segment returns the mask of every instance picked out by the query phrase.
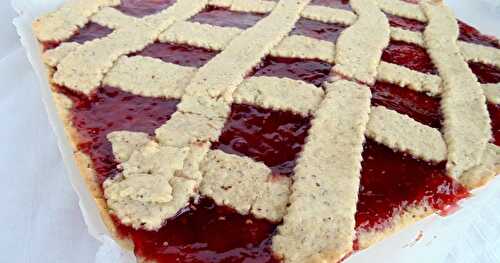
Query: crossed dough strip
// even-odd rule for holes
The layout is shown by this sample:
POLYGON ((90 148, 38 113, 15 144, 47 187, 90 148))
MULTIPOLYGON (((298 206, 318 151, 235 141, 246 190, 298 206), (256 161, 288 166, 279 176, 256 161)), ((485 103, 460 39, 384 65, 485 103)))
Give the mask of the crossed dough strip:
POLYGON ((484 150, 491 137, 490 119, 486 106, 486 99, 476 78, 460 54, 457 42, 459 31, 457 22, 452 12, 441 3, 431 4, 423 2, 421 5, 424 12, 429 19, 429 23, 424 33, 424 40, 431 58, 438 70, 443 80, 443 92, 441 102, 441 106, 444 118, 444 137, 448 146, 447 170, 450 176, 457 178, 466 171, 480 164, 484 150))
POLYGON ((358 18, 354 24, 343 31, 338 38, 336 46, 335 63, 333 70, 339 74, 354 79, 363 83, 374 84, 377 73, 377 68, 379 64, 383 49, 389 44, 390 36, 389 23, 387 18, 371 0, 350 0, 351 7, 358 13, 358 18))
POLYGON ((273 250, 290 263, 322 260, 335 263, 352 250, 352 242, 354 238, 355 213, 358 194, 364 135, 369 116, 371 93, 369 87, 343 80, 326 85, 327 89, 326 97, 316 112, 302 153, 297 162, 294 175, 290 203, 282 225, 278 227, 278 233, 273 239, 273 250))

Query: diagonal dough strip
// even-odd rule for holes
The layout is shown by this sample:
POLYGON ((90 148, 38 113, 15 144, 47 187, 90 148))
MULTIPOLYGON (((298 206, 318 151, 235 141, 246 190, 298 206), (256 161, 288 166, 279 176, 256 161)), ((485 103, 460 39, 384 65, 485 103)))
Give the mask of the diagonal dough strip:
POLYGON ((292 186, 292 194, 289 201, 291 204, 284 219, 283 225, 279 227, 278 233, 273 240, 273 250, 290 263, 303 262, 311 258, 322 259, 329 262, 337 262, 351 250, 354 237, 355 216, 358 194, 364 136, 369 116, 371 93, 367 86, 344 80, 341 80, 327 85, 327 94, 319 109, 315 114, 306 144, 295 169, 294 182, 292 186))
POLYGON ((336 73, 361 82, 370 84, 374 84, 378 66, 381 58, 383 49, 389 44, 390 36, 390 27, 387 17, 380 10, 374 2, 370 0, 350 0, 352 8, 359 14, 358 19, 353 25, 342 32, 339 37, 336 46, 335 65, 333 69, 336 73))
POLYGON ((440 3, 424 3, 420 6, 430 21, 424 32, 424 40, 430 57, 437 68, 443 81, 443 89, 441 107, 444 118, 444 137, 448 147, 448 156, 447 169, 450 176, 457 178, 464 172, 480 164, 484 151, 491 136, 490 120, 486 105, 486 99, 476 78, 461 55, 457 42, 459 31, 458 24, 451 10, 440 3))

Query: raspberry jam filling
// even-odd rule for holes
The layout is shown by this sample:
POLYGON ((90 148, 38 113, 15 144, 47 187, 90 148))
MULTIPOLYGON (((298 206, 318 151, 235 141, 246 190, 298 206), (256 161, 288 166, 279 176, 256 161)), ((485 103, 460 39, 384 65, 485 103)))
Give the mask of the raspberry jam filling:
POLYGON ((296 158, 301 151, 310 125, 310 118, 305 118, 290 112, 276 111, 260 108, 255 106, 240 104, 233 104, 231 108, 231 113, 226 123, 221 136, 217 142, 213 144, 213 148, 222 150, 229 153, 251 157, 255 160, 263 162, 277 175, 292 176, 295 165, 296 158))
POLYGON ((71 111, 71 119, 74 126, 78 132, 79 149, 90 156, 93 164, 93 168, 97 171, 97 176, 98 182, 102 184, 107 178, 115 175, 118 171, 116 167, 117 163, 112 152, 111 144, 106 137, 110 132, 125 130, 139 132, 143 132, 153 135, 155 130, 165 123, 176 110, 177 100, 167 100, 159 98, 153 98, 134 95, 116 88, 108 87, 101 87, 89 97, 72 91, 66 88, 59 87, 58 91, 66 95, 73 101, 74 105, 71 111))
POLYGON ((376 82, 371 88, 372 94, 372 98, 371 102, 373 106, 383 106, 409 116, 419 122, 435 128, 441 128, 441 122, 442 118, 440 108, 440 99, 438 98, 427 96, 426 94, 401 87, 397 85, 381 82, 376 82))
POLYGON ((121 4, 115 8, 119 10, 125 14, 137 17, 142 17, 155 14, 174 4, 177 1, 173 0, 121 0, 121 4))
POLYGON ((117 223, 120 234, 131 237, 135 245, 136 254, 147 259, 155 260, 160 263, 183 262, 201 263, 216 262, 228 262, 269 263, 280 261, 273 258, 271 247, 271 241, 277 225, 261 219, 256 219, 251 216, 244 216, 229 208, 217 206, 209 198, 203 198, 196 204, 192 204, 179 212, 177 216, 168 220, 165 225, 157 232, 153 231, 135 230, 117 223))
POLYGON ((397 27, 413 31, 420 32, 424 31, 426 24, 422 22, 415 20, 389 14, 385 14, 389 20, 389 24, 393 27, 397 27))
MULTIPOLYGON (((111 29, 92 22, 88 22, 84 27, 80 29, 72 36, 67 40, 62 42, 76 42, 80 44, 96 39, 104 37, 114 31, 111 29)), ((56 48, 62 43, 60 42, 48 41, 50 42, 44 42, 43 45, 44 50, 48 50, 56 48)))
POLYGON ((498 40, 493 37, 481 34, 477 29, 471 26, 470 26, 463 22, 458 20, 459 29, 460 31, 459 40, 465 41, 466 42, 478 44, 497 48, 500 48, 500 44, 498 40))
POLYGON ((488 108, 490 115, 491 120, 492 118, 492 125, 493 143, 500 147, 500 105, 490 104, 488 104, 488 108))
POLYGON ((367 140, 364 147, 360 190, 356 216, 356 225, 357 231, 370 230, 380 230, 386 228, 393 217, 399 215, 407 209, 417 205, 424 205, 430 209, 437 210, 443 210, 469 195, 467 190, 446 175, 445 163, 432 164, 417 160, 408 154, 396 152, 371 140, 367 140))
POLYGON ((469 62, 469 66, 470 68, 477 77, 479 82, 483 84, 492 83, 492 84, 499 83, 500 83, 500 69, 499 69, 492 65, 490 65, 479 63, 473 62, 469 62))
POLYGON ((413 70, 429 74, 437 74, 437 70, 434 65, 426 50, 426 49, 416 45, 400 41, 390 41, 389 46, 384 49, 382 56, 383 61, 399 65, 404 66, 413 70))
POLYGON ((293 35, 302 35, 318 39, 332 42, 336 42, 340 34, 346 27, 346 26, 340 24, 334 23, 325 23, 304 18, 300 18, 297 22, 294 28, 291 33, 293 35))
POLYGON ((204 65, 216 55, 218 54, 218 52, 181 44, 163 43, 156 42, 149 45, 142 50, 136 53, 131 54, 131 56, 137 55, 150 57, 160 59, 165 62, 179 65, 189 67, 194 67, 198 68, 204 65))
POLYGON ((254 25, 261 19, 267 15, 263 14, 231 11, 227 9, 216 7, 210 6, 204 10, 193 17, 190 21, 204 24, 208 24, 216 26, 225 27, 236 27, 242 29, 246 29, 254 25))
POLYGON ((332 68, 332 64, 317 60, 310 60, 291 58, 284 58, 268 56, 257 66, 249 76, 265 76, 284 77, 304 81, 315 85, 319 87, 323 82, 327 80, 332 68))

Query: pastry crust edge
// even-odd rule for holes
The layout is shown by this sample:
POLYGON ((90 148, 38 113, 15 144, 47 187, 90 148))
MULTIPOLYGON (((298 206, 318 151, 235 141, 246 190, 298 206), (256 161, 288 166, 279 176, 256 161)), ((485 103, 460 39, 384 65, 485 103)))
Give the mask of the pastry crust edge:
MULTIPOLYGON (((73 126, 70 109, 73 105, 73 102, 65 95, 56 91, 52 76, 53 72, 53 68, 45 65, 48 71, 48 76, 52 102, 55 105, 60 122, 63 126, 65 138, 70 144, 73 155, 73 159, 80 176, 83 177, 85 184, 93 199, 98 210, 103 223, 111 235, 111 236, 118 244, 122 248, 128 251, 134 251, 134 245, 132 239, 128 236, 121 236, 112 218, 107 205, 102 188, 96 180, 96 171, 92 166, 92 162, 90 156, 78 149, 78 146, 80 139, 77 129, 73 126)), ((138 258, 138 262, 147 262, 142 259, 138 258)))

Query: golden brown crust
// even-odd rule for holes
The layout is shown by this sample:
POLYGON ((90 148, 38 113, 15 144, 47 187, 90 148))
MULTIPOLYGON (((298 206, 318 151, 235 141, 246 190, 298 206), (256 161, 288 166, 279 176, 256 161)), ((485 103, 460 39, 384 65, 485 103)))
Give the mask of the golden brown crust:
POLYGON ((396 216, 393 218, 390 226, 388 226, 381 230, 376 230, 360 231, 358 234, 358 239, 359 249, 365 249, 382 240, 389 236, 390 236, 419 221, 433 214, 435 212, 426 206, 414 206, 409 208, 401 214, 396 216))
POLYGON ((133 251, 134 245, 130 238, 119 235, 117 228, 108 210, 107 204, 103 194, 102 189, 96 179, 96 171, 93 169, 90 157, 85 153, 81 151, 77 147, 80 141, 80 137, 77 130, 72 123, 70 110, 72 106, 72 103, 69 98, 62 94, 57 92, 52 80, 53 68, 48 68, 48 77, 51 88, 52 98, 58 112, 59 117, 63 125, 65 133, 72 148, 74 160, 79 173, 83 178, 89 191, 94 199, 102 220, 114 240, 125 250, 133 251))

